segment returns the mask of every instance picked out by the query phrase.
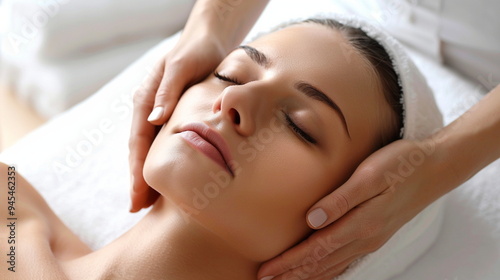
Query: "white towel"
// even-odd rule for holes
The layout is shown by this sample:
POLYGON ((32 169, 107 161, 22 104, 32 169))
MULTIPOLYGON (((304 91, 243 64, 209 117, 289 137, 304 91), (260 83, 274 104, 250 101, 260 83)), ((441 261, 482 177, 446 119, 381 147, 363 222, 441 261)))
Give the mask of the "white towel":
POLYGON ((40 115, 48 119, 74 106, 98 90, 132 62, 143 55, 147 50, 161 42, 164 38, 156 37, 122 44, 90 54, 71 57, 60 60, 43 60, 35 58, 29 60, 4 57, 2 67, 2 83, 11 88, 18 98, 28 104, 40 115))
POLYGON ((83 1, 69 0, 5 0, 2 5, 6 12, 4 21, 7 40, 9 44, 4 45, 4 51, 12 55, 33 56, 43 60, 60 60, 90 53, 125 42, 135 41, 145 38, 167 36, 181 29, 194 2, 193 0, 87 0, 83 1))
POLYGON ((0 35, 3 39, 0 46, 1 82, 9 86, 18 97, 33 108, 37 113, 46 118, 50 118, 66 110, 95 92, 128 65, 165 38, 181 29, 185 22, 193 5, 194 0, 147 0, 143 1, 129 0, 87 0, 83 1, 55 0, 6 0, 2 5, 0 12, 0 35))

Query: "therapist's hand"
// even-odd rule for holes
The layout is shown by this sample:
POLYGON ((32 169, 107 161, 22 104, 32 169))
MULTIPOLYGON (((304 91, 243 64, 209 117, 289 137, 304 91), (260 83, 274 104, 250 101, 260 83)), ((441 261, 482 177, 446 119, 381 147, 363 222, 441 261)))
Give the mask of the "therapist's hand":
POLYGON ((202 79, 215 68, 226 54, 214 37, 209 35, 185 33, 175 47, 159 61, 152 71, 134 95, 134 105, 129 147, 130 151, 129 160, 131 175, 131 207, 130 212, 136 212, 153 204, 159 196, 157 192, 148 186, 143 177, 143 168, 146 157, 152 143, 158 131, 159 126, 164 124, 170 117, 181 95, 187 87, 202 79))
POLYGON ((262 265, 258 274, 258 279, 272 279, 265 276, 275 276, 272 280, 310 279, 308 280, 330 279, 340 274, 356 259, 380 248, 395 232, 432 202, 444 194, 435 178, 442 176, 442 172, 449 172, 445 165, 440 163, 435 140, 430 138, 424 141, 399 140, 377 151, 362 162, 347 182, 310 208, 306 220, 310 227, 317 230, 309 238, 275 258, 262 265))

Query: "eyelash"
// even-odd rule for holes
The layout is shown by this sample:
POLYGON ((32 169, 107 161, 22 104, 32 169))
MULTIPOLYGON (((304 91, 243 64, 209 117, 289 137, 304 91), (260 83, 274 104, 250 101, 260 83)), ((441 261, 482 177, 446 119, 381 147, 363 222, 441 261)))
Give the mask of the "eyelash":
MULTIPOLYGON (((298 126, 287 113, 283 112, 286 121, 290 129, 297 135, 304 140, 312 144, 316 144, 317 142, 316 140, 298 126)), ((219 80, 239 85, 243 84, 237 80, 237 79, 223 75, 216 71, 213 72, 214 76, 219 80)))
POLYGON ((219 73, 220 72, 214 71, 214 76, 220 80, 224 81, 238 85, 242 85, 242 83, 235 78, 229 77, 219 73))
POLYGON ((297 125, 295 123, 288 114, 287 114, 283 112, 285 116, 286 121, 288 125, 292 131, 304 140, 312 144, 317 144, 317 141, 311 136, 303 130, 297 125))

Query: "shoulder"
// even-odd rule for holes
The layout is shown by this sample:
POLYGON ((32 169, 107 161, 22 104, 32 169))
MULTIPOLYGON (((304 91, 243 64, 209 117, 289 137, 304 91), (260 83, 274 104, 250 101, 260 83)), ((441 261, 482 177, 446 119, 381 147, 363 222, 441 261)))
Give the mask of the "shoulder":
POLYGON ((90 251, 57 217, 50 208, 43 198, 29 182, 19 174, 19 170, 14 166, 10 166, 0 162, 0 252, 5 252, 0 259, 0 279, 34 279, 33 277, 40 279, 66 279, 58 263, 58 256, 73 257, 90 251), (76 246, 68 247, 68 243, 76 246), (61 246, 62 242, 66 246, 61 246))
POLYGON ((0 279, 28 279, 33 273, 32 265, 33 253, 35 251, 35 256, 39 257, 35 248, 37 243, 41 240, 48 240, 50 229, 37 212, 37 198, 32 196, 34 190, 31 186, 24 178, 20 176, 16 167, 0 163, 0 252, 6 252, 0 260, 0 279), (26 251, 31 253, 27 256, 26 251))
POLYGON ((19 172, 16 166, 12 165, 8 165, 0 162, 0 218, 4 220, 15 221, 25 224, 30 223, 31 225, 35 221, 45 222, 45 216, 48 206, 43 198, 23 176, 19 172))

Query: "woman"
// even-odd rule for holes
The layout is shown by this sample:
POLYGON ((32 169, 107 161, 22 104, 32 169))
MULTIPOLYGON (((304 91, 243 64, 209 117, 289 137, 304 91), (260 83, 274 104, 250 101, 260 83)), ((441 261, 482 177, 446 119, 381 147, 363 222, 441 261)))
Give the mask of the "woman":
MULTIPOLYGON (((300 241, 312 231, 302 218, 309 207, 347 179, 362 160, 377 149, 398 138, 402 122, 400 99, 401 90, 389 56, 379 44, 361 31, 330 20, 308 20, 285 28, 260 38, 248 45, 239 47, 224 59, 213 74, 185 91, 169 121, 158 134, 145 162, 144 176, 148 183, 159 195, 151 211, 131 230, 104 248, 93 252, 63 225, 33 188, 20 177, 17 181, 17 231, 19 267, 15 273, 2 269, 0 275, 2 279, 142 279, 255 279, 260 264, 300 241)), ((6 207, 1 207, 1 218, 5 220, 8 215, 6 207)), ((6 242, 1 242, 0 248, 4 253, 8 248, 6 242)), ((5 231, 0 231, 2 240, 8 237, 5 231)), ((338 274, 344 269, 347 264, 338 267, 338 274)), ((3 165, 1 172, 6 173, 8 168, 3 165)), ((6 179, 0 184, 7 187, 6 179)))
MULTIPOLYGON (((474 1, 464 0, 459 4, 443 5, 444 1, 420 1, 409 3, 402 1, 387 1, 394 5, 386 10, 388 18, 397 18, 396 23, 389 21, 398 36, 420 49, 444 54, 446 63, 479 81, 491 91, 477 105, 444 129, 425 139, 397 141, 366 159, 346 183, 311 207, 305 217, 313 229, 321 229, 322 235, 333 236, 339 245, 329 249, 330 254, 316 261, 323 269, 309 277, 326 277, 339 263, 344 262, 363 252, 368 248, 377 249, 404 223, 396 222, 403 217, 408 221, 429 204, 459 186, 483 168, 500 157, 500 117, 497 113, 500 102, 500 87, 495 77, 498 73, 498 41, 494 31, 497 24, 493 0, 478 6, 474 1), (394 186, 387 183, 384 174, 398 172, 398 157, 408 157, 418 146, 430 144, 435 147, 435 152, 407 178, 394 186), (371 228, 362 225, 367 219, 377 224, 371 228), (444 34, 445 40, 434 45, 436 37, 444 34), (486 21, 491 21, 489 28, 476 28, 486 21), (473 34, 485 40, 471 40, 466 37, 473 34), (408 13, 404 8, 409 5, 417 7, 408 13), (358 237, 368 231, 364 239, 358 237), (416 197, 414 193, 427 194, 416 197), (433 41, 421 39, 431 37, 433 41), (365 209, 360 212, 353 209, 365 209)), ((149 90, 138 95, 135 101, 133 127, 130 142, 130 167, 133 174, 138 175, 154 134, 154 125, 159 125, 168 119, 185 85, 197 80, 218 63, 218 59, 243 38, 264 8, 268 1, 227 1, 199 0, 194 7, 180 41, 172 51, 166 54, 158 71, 160 83, 144 85, 149 90)), ((259 277, 293 274, 301 268, 301 261, 314 250, 306 243, 301 243, 278 258, 266 263, 259 272, 259 277)), ((157 198, 157 193, 147 185, 140 175, 132 178, 132 213, 147 207, 157 198)), ((312 244, 318 240, 310 240, 312 244)))

